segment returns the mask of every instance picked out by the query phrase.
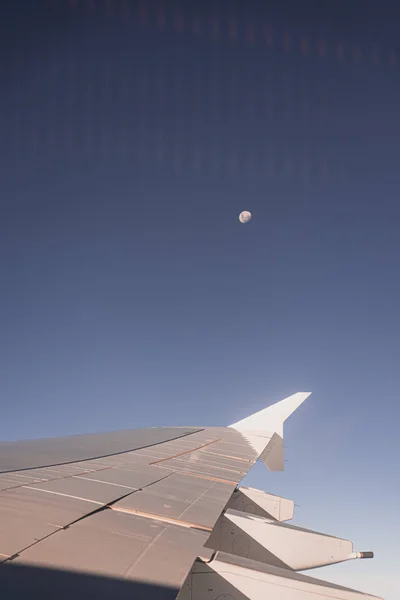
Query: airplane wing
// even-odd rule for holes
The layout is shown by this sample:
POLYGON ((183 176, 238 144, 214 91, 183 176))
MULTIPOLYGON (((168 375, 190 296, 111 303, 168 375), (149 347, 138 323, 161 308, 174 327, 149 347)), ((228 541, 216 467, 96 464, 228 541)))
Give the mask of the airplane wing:
POLYGON ((369 557, 372 553, 354 553, 352 542, 286 524, 293 517, 294 505, 292 501, 238 485, 259 458, 272 470, 283 470, 283 423, 310 394, 298 393, 228 427, 166 427, 17 442, 0 443, 0 598, 79 598, 83 597, 170 600, 262 600, 368 600, 374 597, 303 575, 300 571, 356 558, 369 557))

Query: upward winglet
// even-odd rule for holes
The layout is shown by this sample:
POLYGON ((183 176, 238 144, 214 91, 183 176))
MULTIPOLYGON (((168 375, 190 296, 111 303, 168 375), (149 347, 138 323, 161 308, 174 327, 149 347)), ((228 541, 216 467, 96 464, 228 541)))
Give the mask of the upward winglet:
POLYGON ((290 415, 310 396, 311 392, 298 392, 243 419, 229 426, 240 431, 275 432, 282 435, 283 431, 283 424, 290 415))
POLYGON ((261 459, 270 470, 277 471, 283 470, 284 466, 283 431, 283 425, 287 418, 310 396, 311 392, 298 392, 233 424, 229 426, 239 431, 246 437, 258 454, 261 459))

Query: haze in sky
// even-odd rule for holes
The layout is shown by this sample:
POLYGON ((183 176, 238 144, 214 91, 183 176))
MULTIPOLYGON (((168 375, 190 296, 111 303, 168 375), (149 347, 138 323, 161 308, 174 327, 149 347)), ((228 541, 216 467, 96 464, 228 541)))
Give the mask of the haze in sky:
POLYGON ((152 3, 71 3, 63 1, 4 8, 1 29, 8 59, 0 67, 1 286, 0 303, 0 438, 7 440, 162 425, 226 425, 298 390, 314 393, 286 425, 286 472, 272 473, 258 465, 244 483, 297 501, 296 524, 354 540, 356 550, 375 550, 374 561, 356 561, 318 571, 315 575, 394 600, 398 600, 397 541, 400 535, 399 420, 398 384, 400 321, 399 151, 400 117, 398 14, 391 4, 326 2, 326 14, 315 3, 231 2, 168 4, 168 12, 152 3), (244 227, 237 217, 248 206, 255 217, 244 227))

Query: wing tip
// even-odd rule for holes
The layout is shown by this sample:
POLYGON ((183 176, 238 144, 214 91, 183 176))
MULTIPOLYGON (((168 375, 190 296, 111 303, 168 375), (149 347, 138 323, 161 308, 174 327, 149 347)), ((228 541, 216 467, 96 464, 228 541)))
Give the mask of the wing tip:
POLYGON ((311 392, 297 392, 257 412, 252 414, 245 418, 228 426, 240 430, 257 430, 280 431, 285 421, 311 394, 311 392))

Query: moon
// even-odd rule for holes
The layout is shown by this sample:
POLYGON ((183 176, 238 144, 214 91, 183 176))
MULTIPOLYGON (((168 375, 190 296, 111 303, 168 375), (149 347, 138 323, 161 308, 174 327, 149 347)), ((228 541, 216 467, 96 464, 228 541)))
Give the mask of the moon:
POLYGON ((246 223, 250 221, 252 217, 252 215, 250 211, 242 211, 239 215, 239 221, 242 223, 246 223))

